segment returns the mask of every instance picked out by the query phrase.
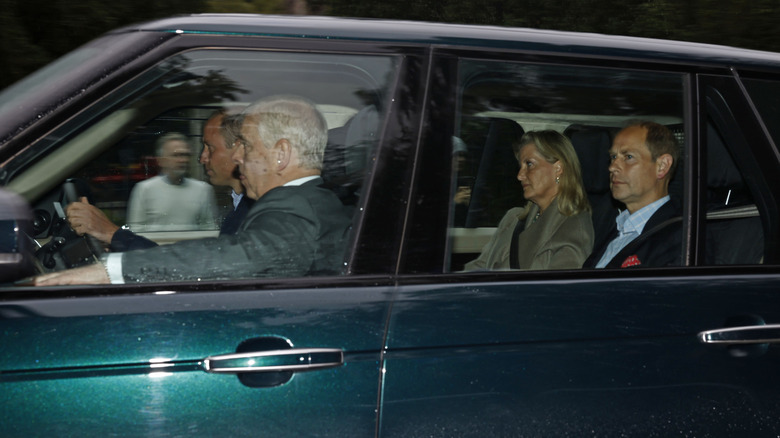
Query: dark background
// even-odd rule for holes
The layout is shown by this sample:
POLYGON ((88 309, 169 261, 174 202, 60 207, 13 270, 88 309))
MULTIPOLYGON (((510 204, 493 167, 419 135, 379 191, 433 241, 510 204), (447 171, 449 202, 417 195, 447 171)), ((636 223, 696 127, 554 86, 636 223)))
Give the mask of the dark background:
POLYGON ((482 24, 605 33, 703 42, 780 52, 780 1, 775 0, 434 0, 128 0, 0 0, 0 90, 71 50, 109 30, 131 23, 186 13, 227 12, 324 15, 384 18, 482 24))

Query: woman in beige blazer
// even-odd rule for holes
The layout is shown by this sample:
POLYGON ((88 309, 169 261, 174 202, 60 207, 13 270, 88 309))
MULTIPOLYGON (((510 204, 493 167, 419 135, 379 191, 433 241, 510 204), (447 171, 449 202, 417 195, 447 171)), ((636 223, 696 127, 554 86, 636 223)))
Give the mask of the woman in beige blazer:
POLYGON ((527 132, 513 148, 520 167, 517 178, 522 184, 525 199, 529 201, 525 207, 510 209, 499 223, 497 230, 478 258, 466 264, 465 270, 535 269, 579 269, 592 250, 594 237, 589 204, 583 186, 579 161, 571 143, 564 135, 552 130, 527 132), (514 248, 515 254, 510 256, 510 248, 514 248))

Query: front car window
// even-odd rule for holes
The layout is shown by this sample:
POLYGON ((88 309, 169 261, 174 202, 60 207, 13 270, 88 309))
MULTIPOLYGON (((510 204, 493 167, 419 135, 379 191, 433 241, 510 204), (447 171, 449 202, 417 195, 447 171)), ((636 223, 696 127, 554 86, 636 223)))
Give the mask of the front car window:
MULTIPOLYGON (((235 206, 230 187, 210 185, 199 159, 204 145, 203 124, 218 108, 239 109, 264 96, 292 94, 309 99, 325 117, 329 132, 322 173, 327 188, 336 194, 348 211, 357 211, 363 180, 378 141, 381 122, 397 65, 395 57, 383 56, 252 51, 248 50, 194 50, 165 60, 80 114, 67 124, 35 145, 35 154, 24 155, 13 167, 14 176, 7 187, 32 201, 37 214, 55 220, 57 216, 56 202, 63 182, 69 180, 116 224, 159 244, 216 236, 222 222, 235 206), (170 167, 183 176, 192 188, 186 195, 165 198, 161 193, 169 179, 170 167), (180 144, 168 153, 162 151, 160 141, 173 135, 180 144)), ((50 226, 36 230, 36 237, 44 241, 52 231, 50 226)))

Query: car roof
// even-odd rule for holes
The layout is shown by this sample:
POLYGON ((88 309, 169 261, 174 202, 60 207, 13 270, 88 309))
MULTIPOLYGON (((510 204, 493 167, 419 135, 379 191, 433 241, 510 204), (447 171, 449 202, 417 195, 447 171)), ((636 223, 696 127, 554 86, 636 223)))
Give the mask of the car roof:
POLYGON ((768 52, 708 44, 623 36, 508 27, 331 17, 321 16, 283 16, 240 14, 195 14, 148 22, 120 29, 114 32, 146 31, 270 36, 318 39, 336 39, 404 44, 421 44, 454 47, 473 47, 522 50, 568 55, 586 55, 613 58, 635 58, 673 63, 700 64, 718 66, 780 68, 780 53, 768 52))

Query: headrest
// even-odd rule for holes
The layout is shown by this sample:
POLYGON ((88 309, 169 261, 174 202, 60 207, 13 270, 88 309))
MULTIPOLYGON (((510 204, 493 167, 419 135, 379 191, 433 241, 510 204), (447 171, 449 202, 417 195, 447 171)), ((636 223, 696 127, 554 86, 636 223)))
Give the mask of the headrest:
POLYGON ((327 186, 334 190, 345 204, 355 204, 368 164, 369 159, 374 153, 379 125, 379 115, 374 105, 363 108, 344 125, 329 130, 327 145, 324 152, 323 165, 321 175, 327 186))
POLYGON ((594 127, 586 127, 581 129, 571 130, 570 139, 580 162, 583 180, 584 185, 587 193, 604 193, 609 191, 609 157, 608 153, 612 141, 610 132, 608 128, 594 127))

